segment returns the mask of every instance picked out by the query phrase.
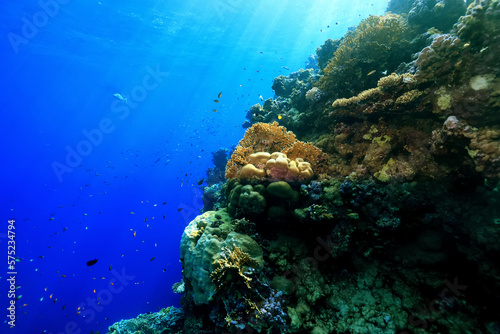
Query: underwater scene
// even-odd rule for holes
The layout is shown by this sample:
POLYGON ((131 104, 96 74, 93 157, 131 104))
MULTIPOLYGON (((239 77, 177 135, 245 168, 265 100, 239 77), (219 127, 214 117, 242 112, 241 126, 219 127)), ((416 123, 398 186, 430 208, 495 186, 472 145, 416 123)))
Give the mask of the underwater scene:
POLYGON ((372 1, 302 0, 90 0, 0 1, 0 43, 1 145, 0 246, 3 257, 0 274, 1 334, 167 334, 259 333, 364 334, 500 334, 500 0, 376 0, 372 1))

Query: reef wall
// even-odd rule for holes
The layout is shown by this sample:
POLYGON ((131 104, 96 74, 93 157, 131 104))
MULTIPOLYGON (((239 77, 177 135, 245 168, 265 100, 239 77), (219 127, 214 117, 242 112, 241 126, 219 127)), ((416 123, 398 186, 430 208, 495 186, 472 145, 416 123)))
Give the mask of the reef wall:
POLYGON ((463 1, 390 1, 394 12, 383 16, 371 16, 340 40, 329 40, 317 50, 318 70, 309 69, 276 78, 273 85, 276 96, 250 108, 244 137, 230 156, 218 154, 217 164, 209 172, 212 182, 203 190, 208 199, 203 213, 186 226, 181 242, 182 280, 173 289, 182 294, 182 309, 170 308, 154 314, 148 328, 143 316, 113 325, 108 333, 136 333, 138 320, 144 333, 418 333, 500 333, 498 306, 500 299, 500 192, 500 2, 496 0, 475 0, 466 9, 463 1))

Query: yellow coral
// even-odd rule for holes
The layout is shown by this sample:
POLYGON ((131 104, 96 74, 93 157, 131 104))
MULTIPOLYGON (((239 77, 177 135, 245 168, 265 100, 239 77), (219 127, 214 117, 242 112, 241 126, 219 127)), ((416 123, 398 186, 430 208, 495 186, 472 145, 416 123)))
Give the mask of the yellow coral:
POLYGON ((354 97, 348 98, 340 98, 334 101, 332 105, 332 107, 336 108, 340 108, 348 106, 354 104, 358 102, 358 99, 355 95, 354 97))
POLYGON ((372 88, 364 91, 359 94, 358 94, 357 98, 361 101, 364 101, 377 98, 380 96, 381 91, 379 87, 375 88, 372 88))
POLYGON ((386 90, 390 90, 396 87, 400 84, 402 80, 401 76, 394 73, 393 73, 388 76, 387 76, 380 78, 377 85, 382 89, 386 90))
MULTIPOLYGON (((249 161, 251 163, 244 165, 239 174, 239 179, 245 179, 262 178, 268 175, 272 176, 271 168, 280 168, 288 172, 292 179, 308 180, 312 178, 314 174, 310 163, 306 162, 301 158, 296 158, 295 160, 291 160, 287 155, 281 152, 275 152, 272 154, 265 152, 258 152, 251 155, 249 161)), ((313 148, 318 149, 311 144, 308 144, 313 148)), ((311 154, 313 151, 309 151, 311 154)), ((305 150, 301 152, 306 152, 305 150)))
POLYGON ((423 93, 423 92, 416 89, 407 92, 400 96, 396 99, 396 104, 408 104, 414 101, 420 97, 423 93))
POLYGON ((243 252, 241 248, 233 245, 233 251, 226 247, 222 247, 220 259, 216 262, 217 268, 213 270, 210 276, 218 291, 224 285, 232 280, 236 280, 241 279, 250 290, 251 286, 250 283, 253 279, 244 274, 248 268, 253 266, 258 267, 258 262, 250 257, 248 253, 243 252))

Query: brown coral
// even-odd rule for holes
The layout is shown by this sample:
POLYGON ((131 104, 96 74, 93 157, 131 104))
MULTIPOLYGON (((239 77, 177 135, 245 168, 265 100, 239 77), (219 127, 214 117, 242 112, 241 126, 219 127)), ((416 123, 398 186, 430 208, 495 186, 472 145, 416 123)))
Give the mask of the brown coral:
POLYGON ((469 153, 476 163, 476 171, 481 172, 487 177, 496 179, 500 178, 500 127, 496 126, 491 128, 487 127, 478 131, 476 137, 471 140, 469 153))
MULTIPOLYGON (((236 148, 226 166, 226 179, 240 177, 240 173, 244 167, 255 162, 251 155, 260 152, 259 154, 281 152, 288 156, 292 160, 300 158, 311 163, 313 170, 319 169, 323 173, 322 163, 326 160, 326 156, 320 149, 309 143, 297 141, 295 135, 282 126, 279 126, 277 122, 271 123, 257 123, 248 129, 236 148)), ((245 167, 249 169, 252 167, 245 167)), ((253 167, 258 168, 258 166, 253 167)))
POLYGON ((455 67, 460 61, 460 57, 463 46, 463 44, 458 37, 448 34, 442 34, 435 37, 431 45, 423 49, 420 53, 416 63, 418 69, 415 75, 415 77, 419 83, 430 81, 440 81, 449 75, 454 75, 455 67))
POLYGON ((334 97, 345 97, 356 94, 376 83, 377 75, 369 75, 373 73, 379 73, 385 70, 394 71, 401 61, 408 60, 408 43, 406 39, 409 29, 405 18, 394 14, 387 14, 383 16, 371 15, 360 23, 356 29, 348 33, 341 41, 332 58, 324 70, 325 75, 319 80, 319 86, 323 91, 331 93, 334 97))

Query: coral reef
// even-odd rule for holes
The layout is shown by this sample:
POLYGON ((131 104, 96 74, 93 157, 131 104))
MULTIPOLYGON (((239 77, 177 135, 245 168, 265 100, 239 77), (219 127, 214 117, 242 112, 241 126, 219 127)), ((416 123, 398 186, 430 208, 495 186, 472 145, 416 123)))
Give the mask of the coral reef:
MULTIPOLYGON (((239 176, 240 179, 262 179, 267 177, 268 179, 273 181, 280 180, 285 180, 289 182, 298 181, 306 181, 310 179, 315 175, 311 168, 311 164, 305 161, 301 158, 296 158, 292 161, 286 154, 279 152, 275 152, 271 154, 264 152, 258 152, 250 155, 248 159, 248 164, 244 165, 240 171, 239 176)), ((292 148, 291 153, 300 154, 301 151, 309 153, 307 150, 293 149, 297 146, 295 144, 292 148), (294 152, 299 150, 299 153, 294 152)))
MULTIPOLYGON (((239 143, 227 164, 225 175, 227 179, 236 178, 248 179, 254 177, 262 178, 268 175, 272 178, 280 178, 278 168, 285 169, 289 172, 289 177, 294 177, 297 179, 308 179, 312 177, 313 169, 323 174, 324 168, 322 165, 326 159, 326 155, 323 154, 320 149, 309 143, 305 143, 296 140, 295 136, 292 132, 288 132, 285 127, 279 126, 276 121, 270 124, 264 123, 256 123, 245 132, 245 136, 239 143), (287 158, 288 154, 290 157, 289 162, 287 158), (275 154, 272 157, 270 153, 275 154), (286 162, 287 166, 283 166, 286 162)), ((288 177, 285 171, 283 178, 288 177)))
POLYGON ((245 234, 239 233, 235 230, 230 218, 223 210, 215 212, 210 210, 199 216, 186 227, 181 239, 181 261, 183 264, 183 273, 186 289, 191 295, 192 300, 196 305, 207 304, 217 292, 217 287, 211 278, 212 273, 218 266, 217 261, 223 257, 225 252, 225 248, 231 249, 235 246, 247 254, 252 257, 256 269, 262 268, 262 251, 260 247, 252 238, 245 234))
POLYGON ((380 77, 380 73, 386 71, 393 72, 401 62, 410 60, 411 48, 409 37, 410 29, 405 18, 395 14, 387 14, 383 16, 371 16, 363 20, 354 31, 349 32, 341 41, 333 56, 324 70, 324 74, 320 79, 318 84, 320 89, 337 98, 352 96, 374 85, 380 77))
POLYGON ((316 49, 317 58, 319 69, 324 70, 330 61, 333 57, 341 42, 341 38, 337 40, 327 39, 324 44, 316 49))
POLYGON ((464 40, 466 40, 471 44, 472 48, 478 51, 484 46, 497 44, 500 33, 500 2, 497 0, 477 0, 470 4, 465 15, 460 18, 454 27, 454 30, 458 36, 464 40))
POLYGON ((464 0, 415 0, 408 14, 408 19, 409 23, 417 27, 422 31, 424 31, 433 28, 437 29, 443 32, 448 32, 453 26, 460 16, 465 14, 466 6, 464 0))
POLYGON ((250 109, 249 117, 250 126, 227 162, 225 180, 203 188, 212 200, 206 202, 205 210, 186 227, 181 240, 182 281, 174 286, 175 291, 182 294, 181 309, 151 315, 151 323, 141 316, 136 320, 123 321, 110 327, 110 333, 130 334, 140 331, 151 333, 311 333, 354 334, 499 333, 498 306, 500 299, 500 244, 500 74, 499 2, 495 0, 475 0, 448 34, 428 29, 433 18, 442 18, 443 29, 448 29, 463 4, 453 1, 418 0, 414 1, 391 1, 388 7, 411 13, 409 21, 399 15, 371 16, 340 40, 328 40, 317 52, 321 72, 300 71, 275 79, 273 88, 278 96, 250 109), (164 327, 150 328, 167 318, 164 327))
POLYGON ((128 320, 123 320, 114 324, 108 328, 109 334, 153 333, 172 334, 179 333, 183 328, 185 319, 185 315, 183 311, 174 307, 168 307, 155 313, 141 314, 136 318, 128 320))

